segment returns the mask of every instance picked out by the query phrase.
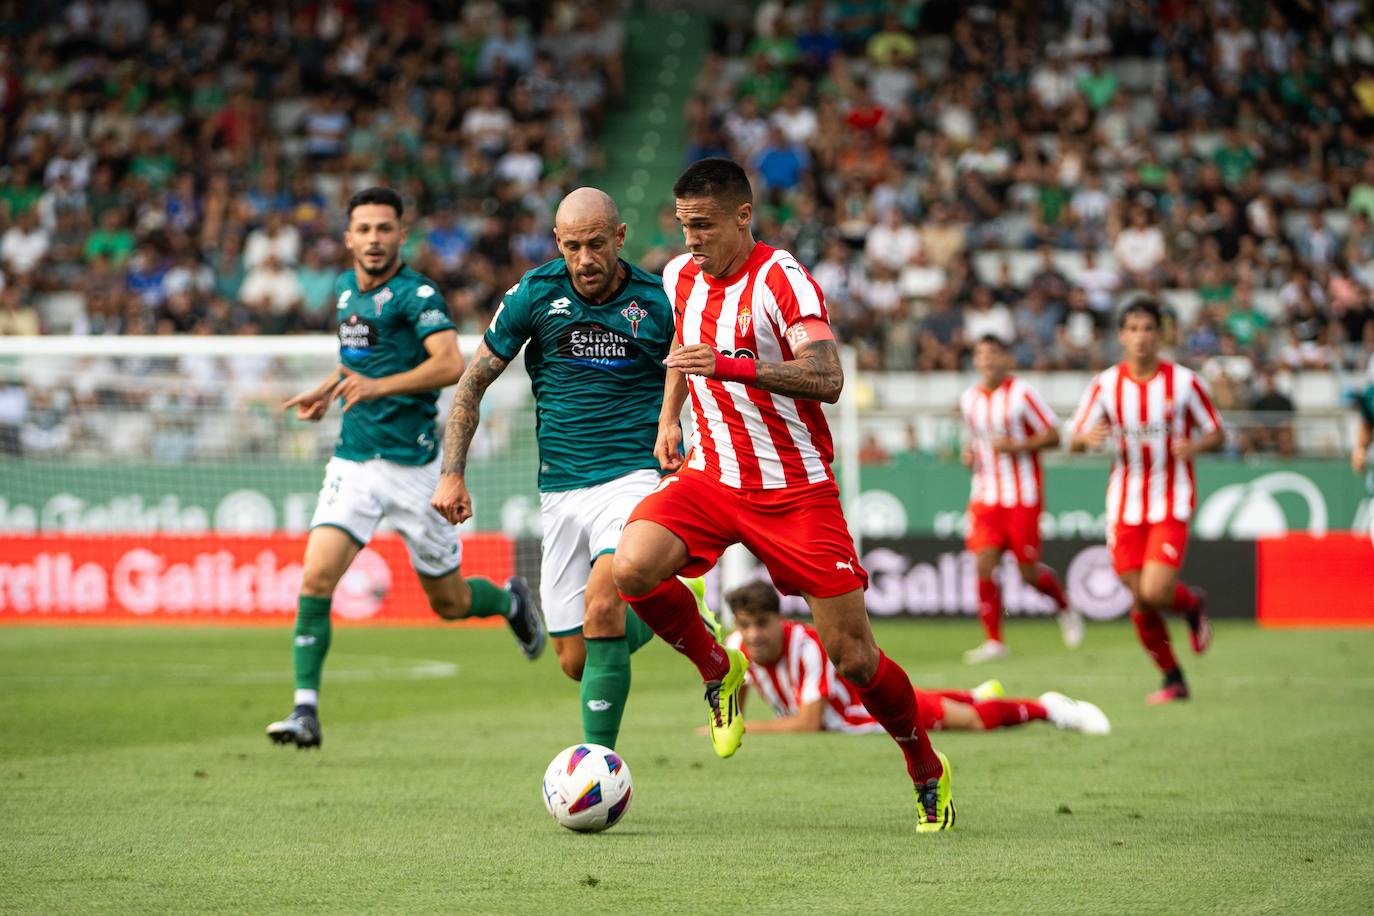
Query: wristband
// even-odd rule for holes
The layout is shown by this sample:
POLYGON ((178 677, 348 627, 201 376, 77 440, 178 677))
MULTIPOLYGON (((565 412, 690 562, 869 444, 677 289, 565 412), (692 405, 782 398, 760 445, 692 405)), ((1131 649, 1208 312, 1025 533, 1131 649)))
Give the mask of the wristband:
POLYGON ((739 382, 752 385, 757 379, 757 363, 756 359, 716 355, 714 377, 717 381, 728 382, 739 382))

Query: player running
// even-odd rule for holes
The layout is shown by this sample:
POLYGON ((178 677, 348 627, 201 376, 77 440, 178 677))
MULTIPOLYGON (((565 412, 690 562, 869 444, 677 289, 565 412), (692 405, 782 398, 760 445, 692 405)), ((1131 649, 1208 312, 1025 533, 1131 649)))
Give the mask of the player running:
MULTIPOLYGON (((834 670, 813 627, 781 617, 777 590, 762 581, 752 582, 733 590, 725 597, 735 617, 735 629, 726 644, 743 651, 750 662, 745 681, 762 695, 775 714, 775 719, 746 723, 751 732, 804 732, 829 731, 863 733, 883 730, 857 698, 857 688, 834 670)), ((1038 700, 1006 698, 1001 683, 993 679, 969 691, 914 691, 922 725, 928 730, 985 730, 1017 726, 1036 721, 1050 721, 1061 729, 1096 735, 1109 734, 1110 722, 1096 705, 1051 692, 1043 694, 1038 700)))
POLYGON ((985 632, 985 642, 963 654, 966 663, 975 664, 1006 657, 1008 652, 1002 637, 1002 611, 1000 591, 993 577, 1004 551, 1012 552, 1024 583, 1053 599, 1065 646, 1076 649, 1083 640, 1083 619, 1078 610, 1071 608, 1058 578, 1050 568, 1040 562, 1040 519, 1044 489, 1039 452, 1059 445, 1058 419, 1031 385, 1009 374, 1010 353, 1006 343, 995 335, 984 336, 974 344, 973 361, 981 380, 961 394, 960 409, 970 436, 965 447, 965 462, 973 467, 969 505, 970 527, 965 546, 974 554, 978 581, 979 617, 985 632))
POLYGON ((563 672, 580 683, 584 740, 614 748, 631 684, 630 655, 654 635, 618 597, 612 576, 612 557, 629 513, 661 480, 654 448, 673 318, 659 278, 619 259, 627 230, 611 197, 595 188, 578 188, 562 201, 555 215, 555 238, 562 256, 528 272, 506 294, 457 390, 445 428, 445 462, 432 505, 447 519, 458 524, 473 514, 464 472, 484 392, 528 342, 524 356, 536 404, 543 545, 540 590, 542 607, 563 672))
POLYGON ((614 577, 621 594, 652 629, 695 664, 706 684, 709 732, 717 755, 728 758, 737 751, 745 728, 737 703, 748 663, 742 652, 719 645, 698 618, 694 596, 675 576, 703 574, 730 544, 740 542, 761 560, 784 593, 804 595, 811 608, 819 635, 840 672, 856 685, 857 696, 902 748, 919 805, 918 832, 954 828, 950 765, 933 747, 920 721, 910 680, 875 644, 863 602, 868 576, 857 560, 830 467, 834 446, 819 402, 837 402, 844 379, 820 289, 792 255, 752 239, 752 190, 742 167, 728 160, 709 158, 690 165, 675 183, 676 212, 689 250, 666 265, 662 284, 677 315, 654 454, 670 474, 633 512, 614 559, 614 577), (679 416, 689 389, 696 419, 692 449, 683 461, 679 416))
POLYGON ((1100 373, 1086 392, 1072 422, 1071 450, 1076 452, 1110 446, 1114 461, 1107 492, 1107 541, 1116 573, 1135 599, 1132 615, 1141 642, 1164 676, 1163 687, 1146 698, 1151 705, 1186 699, 1190 693, 1172 650, 1162 612, 1170 610, 1183 615, 1189 626, 1193 653, 1203 654, 1213 638, 1202 592, 1179 581, 1196 494, 1193 456, 1219 448, 1225 439, 1221 423, 1202 382, 1190 369, 1160 359, 1161 311, 1155 300, 1140 297, 1126 306, 1119 316, 1119 340, 1126 356, 1123 362, 1100 373))
POLYGON ((376 187, 359 191, 349 200, 344 240, 353 258, 353 269, 340 274, 336 282, 340 366, 315 387, 286 401, 283 408, 295 407, 297 418, 318 423, 337 397, 343 410, 340 436, 326 472, 307 542, 293 645, 296 686, 293 713, 266 728, 272 741, 304 748, 321 745, 318 703, 322 667, 331 641, 330 599, 339 581, 385 516, 401 534, 431 609, 443 619, 504 616, 526 658, 537 659, 545 643, 544 627, 520 577, 512 577, 503 589, 484 577, 464 578, 461 573, 462 545, 456 530, 428 505, 440 470, 435 420, 438 391, 457 380, 463 369, 454 326, 435 284, 400 262, 398 252, 405 239, 402 199, 391 189, 376 187))

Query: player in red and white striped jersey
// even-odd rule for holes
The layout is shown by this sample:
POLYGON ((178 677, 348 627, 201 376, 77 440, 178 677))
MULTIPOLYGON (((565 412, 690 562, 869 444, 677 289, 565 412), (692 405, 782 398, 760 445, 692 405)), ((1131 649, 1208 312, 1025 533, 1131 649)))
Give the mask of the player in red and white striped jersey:
POLYGON ((706 683, 709 731, 717 754, 727 758, 737 750, 745 728, 736 706, 748 663, 742 652, 717 645, 697 615, 695 598, 676 575, 698 575, 711 567, 729 544, 741 543, 763 563, 781 590, 807 598, 820 638, 866 708, 898 742, 917 793, 919 833, 951 829, 955 822, 948 762, 933 747, 921 723, 909 677, 876 646, 863 601, 868 578, 857 557, 830 467, 834 446, 819 402, 837 402, 845 380, 819 286, 790 254, 754 240, 752 190, 743 168, 727 159, 705 159, 690 165, 675 184, 676 211, 688 250, 665 268, 664 286, 676 314, 677 338, 665 363, 668 369, 656 454, 669 475, 632 513, 615 553, 614 575, 622 596, 657 634, 692 660, 706 683), (680 412, 690 392, 697 424, 685 462, 680 456, 680 412))
POLYGON ((1169 610, 1182 614, 1189 624, 1193 651, 1199 655, 1209 647, 1212 633, 1201 593, 1179 581, 1196 494, 1193 456, 1219 448, 1225 440, 1221 422, 1202 381, 1190 369, 1159 359, 1162 315, 1157 303, 1145 297, 1126 305, 1119 318, 1119 336, 1126 358, 1098 375, 1088 389, 1072 421, 1071 451, 1108 448, 1114 460, 1107 492, 1107 538, 1115 570, 1136 601, 1131 614, 1143 645, 1164 675, 1163 687, 1146 698, 1153 704, 1188 698, 1188 688, 1172 650, 1161 611, 1169 610))
POLYGON ((1059 445, 1058 419, 1032 386, 1009 374, 1010 354, 1006 342, 991 334, 974 343, 973 362, 981 380, 961 394, 960 410, 969 433, 963 458, 972 468, 967 549, 974 554, 978 580, 979 616, 985 631, 985 642, 964 654, 965 662, 975 664, 1007 656, 1001 630, 1002 607, 999 588, 993 577, 1004 551, 1012 552, 1024 582, 1054 600, 1064 641, 1070 649, 1082 644, 1083 624, 1081 613, 1070 607, 1061 583, 1049 567, 1040 562, 1040 518, 1042 507, 1042 476, 1039 451, 1059 445))
MULTIPOLYGON (((780 617, 777 591, 764 582, 754 581, 732 591, 725 597, 735 617, 735 629, 727 644, 742 649, 751 661, 747 683, 764 698, 776 717, 770 720, 748 722, 753 732, 799 732, 832 731, 863 734, 882 730, 857 697, 857 689, 834 670, 813 627, 780 617)), ((1061 728, 1092 734, 1107 734, 1111 728, 1106 717, 1094 704, 1072 700, 1057 693, 1047 693, 1038 700, 1003 697, 1000 683, 991 680, 971 691, 914 691, 923 724, 928 729, 953 730, 982 730, 1019 725, 1034 721, 1052 721, 1061 728)))

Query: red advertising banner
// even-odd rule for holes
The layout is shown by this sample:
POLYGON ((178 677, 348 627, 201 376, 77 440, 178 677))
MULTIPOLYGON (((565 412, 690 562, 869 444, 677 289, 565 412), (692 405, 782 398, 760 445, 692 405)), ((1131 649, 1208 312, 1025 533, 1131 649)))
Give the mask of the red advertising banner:
MULTIPOLYGON (((0 624, 289 624, 294 621, 306 538, 304 534, 253 536, 201 534, 133 536, 28 535, 0 537, 0 624)), ((340 624, 440 624, 428 605, 402 540, 396 534, 379 535, 358 555, 336 590, 333 602, 334 620, 340 624)), ((477 534, 464 537, 463 572, 503 582, 515 571, 514 541, 502 534, 477 534)))
POLYGON ((1290 533, 1257 541, 1257 617, 1260 625, 1270 627, 1374 627, 1374 546, 1369 535, 1341 532, 1318 536, 1302 533, 1290 533))

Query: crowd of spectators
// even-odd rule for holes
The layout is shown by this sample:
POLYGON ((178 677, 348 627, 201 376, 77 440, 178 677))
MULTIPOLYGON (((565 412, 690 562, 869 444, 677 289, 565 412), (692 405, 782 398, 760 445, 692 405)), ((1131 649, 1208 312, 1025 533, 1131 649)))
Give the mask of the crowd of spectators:
POLYGON ((841 337, 858 345, 866 369, 945 370, 967 367, 969 343, 988 332, 1012 341, 1019 366, 1028 369, 1097 369, 1115 359, 1114 311, 1128 294, 1153 293, 1170 309, 1169 342, 1173 356, 1207 371, 1224 406, 1235 408, 1268 396, 1276 369, 1281 387, 1306 370, 1362 369, 1374 344, 1374 34, 1360 2, 1120 2, 905 4, 769 0, 718 23, 715 45, 685 114, 692 134, 688 158, 725 154, 749 164, 759 199, 759 235, 796 252, 825 288, 841 337))
POLYGON ((274 5, 240 0, 187 6, 132 0, 73 0, 60 4, 0 3, 0 334, 276 333, 325 328, 331 316, 333 279, 345 262, 340 244, 343 203, 357 187, 383 182, 401 190, 413 221, 405 258, 443 282, 452 312, 466 331, 482 328, 493 299, 525 270, 551 256, 550 208, 600 156, 596 138, 605 107, 623 90, 621 19, 590 0, 512 3, 489 0, 320 0, 274 5))

